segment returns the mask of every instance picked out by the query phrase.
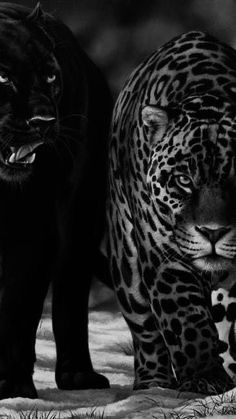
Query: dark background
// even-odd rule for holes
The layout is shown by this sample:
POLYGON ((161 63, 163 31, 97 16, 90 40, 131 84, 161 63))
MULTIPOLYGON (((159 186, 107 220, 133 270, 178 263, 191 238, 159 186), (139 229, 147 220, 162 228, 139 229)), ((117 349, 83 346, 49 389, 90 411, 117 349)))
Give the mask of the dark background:
MULTIPOLYGON (((76 34, 81 45, 103 71, 108 79, 115 98, 130 73, 143 59, 169 39, 183 32, 197 29, 204 30, 229 43, 236 46, 236 0, 231 0, 42 0, 41 3, 44 9, 63 20, 76 34)), ((31 7, 35 6, 38 0, 15 0, 14 2, 31 7)))
MULTIPOLYGON (((149 55, 161 45, 177 35, 190 30, 203 30, 236 47, 236 0, 40 0, 44 10, 59 18, 70 27, 77 37, 80 44, 97 65, 102 69, 108 81, 115 99, 132 70, 149 55)), ((90 300, 90 308, 108 302, 108 307, 114 307, 114 300, 110 304, 112 293, 95 281, 93 285, 90 300)), ((16 0, 12 2, 33 8, 38 0, 16 0)))

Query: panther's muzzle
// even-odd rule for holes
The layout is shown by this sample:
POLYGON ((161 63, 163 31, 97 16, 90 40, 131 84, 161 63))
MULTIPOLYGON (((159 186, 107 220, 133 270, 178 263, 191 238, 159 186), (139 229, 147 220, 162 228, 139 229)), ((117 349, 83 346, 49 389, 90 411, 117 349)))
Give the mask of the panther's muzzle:
POLYGON ((44 116, 38 115, 33 117, 26 121, 28 126, 36 133, 39 138, 39 140, 28 144, 24 144, 20 146, 10 146, 4 159, 5 164, 12 167, 17 168, 30 165, 34 162, 36 155, 36 149, 44 143, 45 137, 50 128, 55 124, 57 118, 50 116, 44 116))

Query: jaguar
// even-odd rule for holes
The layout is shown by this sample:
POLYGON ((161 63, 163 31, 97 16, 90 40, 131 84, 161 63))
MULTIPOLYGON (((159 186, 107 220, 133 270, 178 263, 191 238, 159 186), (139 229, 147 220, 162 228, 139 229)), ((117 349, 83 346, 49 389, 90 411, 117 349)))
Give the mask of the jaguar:
POLYGON ((107 141, 112 107, 109 89, 101 73, 81 48, 69 28, 53 16, 43 11, 39 4, 32 10, 19 5, 1 2, 0 7, 0 195, 0 244, 1 264, 0 287, 0 399, 11 397, 37 398, 37 392, 32 378, 34 369, 36 333, 50 281, 52 280, 52 316, 57 355, 56 368, 56 384, 61 389, 107 388, 109 384, 107 378, 93 370, 88 345, 88 298, 91 279, 96 270, 102 274, 102 260, 99 249, 105 222, 107 141))
POLYGON ((207 33, 192 31, 183 34, 170 41, 156 51, 134 70, 121 92, 115 105, 109 149, 109 187, 107 209, 109 232, 108 254, 115 290, 123 314, 132 334, 134 350, 134 390, 158 386, 207 394, 215 394, 234 387, 236 370, 235 333, 236 305, 236 91, 236 53, 233 48, 219 41, 207 33))

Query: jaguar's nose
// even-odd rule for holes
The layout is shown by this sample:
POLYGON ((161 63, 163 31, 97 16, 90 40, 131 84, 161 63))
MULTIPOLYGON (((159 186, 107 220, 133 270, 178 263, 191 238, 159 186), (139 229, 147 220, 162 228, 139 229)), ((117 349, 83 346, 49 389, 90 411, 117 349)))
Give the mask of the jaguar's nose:
POLYGON ((215 228, 215 229, 204 226, 196 226, 195 229, 198 232, 205 238, 206 238, 213 244, 217 243, 218 241, 230 231, 230 228, 226 227, 215 228))
POLYGON ((27 124, 32 128, 39 132, 42 136, 43 135, 55 124, 56 120, 56 118, 51 116, 45 116, 37 115, 27 120, 27 124))

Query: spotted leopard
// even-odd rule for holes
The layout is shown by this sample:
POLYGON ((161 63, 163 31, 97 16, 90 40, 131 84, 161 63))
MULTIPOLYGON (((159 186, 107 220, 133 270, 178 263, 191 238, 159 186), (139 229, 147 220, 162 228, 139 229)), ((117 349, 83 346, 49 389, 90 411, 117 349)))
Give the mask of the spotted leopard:
POLYGON ((234 386, 236 371, 235 329, 236 307, 236 67, 236 51, 207 34, 199 32, 189 32, 170 41, 153 54, 133 72, 119 96, 114 110, 110 152, 108 212, 109 236, 109 254, 112 274, 117 296, 124 316, 132 333, 135 357, 135 374, 134 389, 147 388, 156 386, 195 391, 211 394, 222 392, 234 386))

